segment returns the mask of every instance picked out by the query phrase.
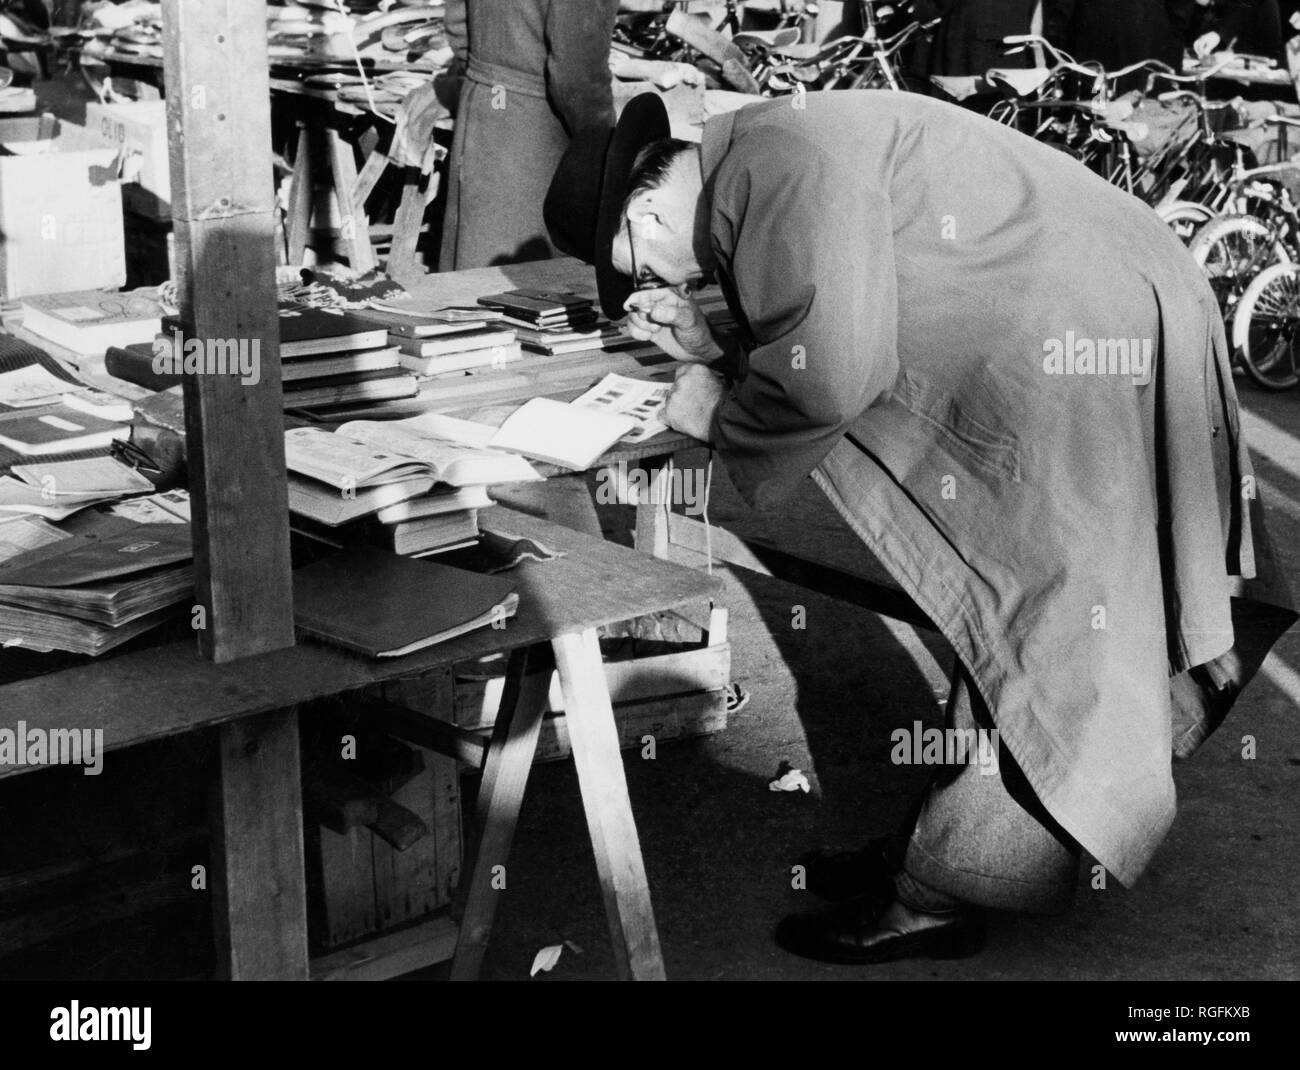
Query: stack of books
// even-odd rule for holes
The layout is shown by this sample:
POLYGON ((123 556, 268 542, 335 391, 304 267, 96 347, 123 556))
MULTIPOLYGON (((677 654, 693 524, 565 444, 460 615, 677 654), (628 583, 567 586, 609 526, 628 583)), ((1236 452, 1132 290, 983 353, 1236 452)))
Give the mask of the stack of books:
POLYGON ((307 308, 297 311, 281 311, 280 356, 285 408, 312 409, 409 397, 419 392, 416 378, 401 368, 397 349, 389 344, 387 332, 356 314, 332 310, 307 308))
POLYGON ((74 358, 103 355, 110 347, 146 343, 160 331, 164 308, 151 291, 128 293, 111 293, 103 291, 77 291, 66 293, 30 296, 22 299, 23 327, 48 342, 67 351, 74 358))
POLYGON ((333 546, 378 545, 402 555, 425 556, 469 545, 478 537, 478 511, 493 504, 485 489, 491 484, 539 479, 536 470, 524 459, 493 450, 435 439, 420 432, 420 417, 403 421, 352 421, 331 432, 315 427, 298 427, 285 433, 291 527, 301 534, 333 546))
POLYGON ((0 476, 0 520, 17 513, 39 516, 51 521, 60 521, 86 508, 136 495, 153 493, 153 483, 135 470, 111 457, 94 457, 76 460, 12 465, 10 475, 0 476))
MULTIPOLYGON (((281 310, 279 356, 285 408, 313 411, 411 397, 419 392, 415 376, 402 368, 398 348, 390 343, 387 329, 354 313, 314 308, 294 308, 281 310)), ((105 361, 107 373, 157 391, 181 384, 185 373, 213 371, 213 359, 224 355, 197 339, 187 339, 179 322, 169 319, 152 343, 109 347, 105 361)), ((235 341, 241 368, 235 369, 236 356, 226 356, 225 374, 237 374, 250 359, 260 359, 260 351, 247 352, 258 340, 235 341)))
POLYGON ((386 329, 389 344, 397 348, 401 365, 409 371, 423 377, 470 372, 485 367, 497 367, 520 360, 522 352, 514 330, 500 322, 504 317, 484 308, 447 307, 421 312, 393 303, 374 302, 361 315, 386 329))
POLYGON ((90 655, 98 655, 166 621, 178 604, 192 600, 193 579, 190 525, 186 523, 139 524, 124 518, 91 513, 62 529, 31 515, 0 521, 0 643, 40 651, 61 650, 90 655))
POLYGON ((523 288, 481 297, 478 304, 501 314, 503 324, 513 328, 522 348, 529 352, 545 355, 557 355, 596 349, 610 351, 645 348, 646 344, 630 337, 623 329, 599 315, 592 300, 567 291, 551 291, 523 288))

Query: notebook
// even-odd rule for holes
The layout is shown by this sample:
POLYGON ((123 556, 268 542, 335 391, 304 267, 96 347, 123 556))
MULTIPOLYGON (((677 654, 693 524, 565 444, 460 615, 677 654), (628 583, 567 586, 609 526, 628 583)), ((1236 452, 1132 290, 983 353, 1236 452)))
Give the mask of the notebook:
POLYGON ((322 353, 385 347, 388 343, 388 332, 384 327, 355 314, 333 312, 322 309, 306 309, 291 313, 281 313, 279 356, 284 359, 322 353))
POLYGON ((482 575, 428 561, 405 558, 375 547, 356 547, 321 560, 294 572, 295 621, 303 634, 373 657, 398 657, 493 624, 501 625, 517 610, 518 598, 512 578, 482 575))
POLYGON ((110 347, 146 342, 161 330, 162 305, 151 296, 143 293, 110 293, 102 291, 82 291, 69 293, 32 296, 23 299, 23 326, 39 336, 77 353, 86 354, 103 353, 110 347))
POLYGON ((28 410, 0 419, 0 444, 25 456, 36 456, 107 447, 115 439, 129 437, 130 426, 78 411, 62 403, 43 410, 28 410))

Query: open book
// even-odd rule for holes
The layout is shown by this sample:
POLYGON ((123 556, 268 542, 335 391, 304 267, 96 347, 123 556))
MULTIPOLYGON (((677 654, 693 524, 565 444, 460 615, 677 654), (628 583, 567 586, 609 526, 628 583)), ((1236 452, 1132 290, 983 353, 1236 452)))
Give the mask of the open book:
POLYGON ((473 446, 512 451, 520 455, 575 470, 587 470, 617 442, 638 443, 668 429, 661 416, 672 384, 611 374, 570 404, 545 397, 532 399, 513 411, 498 427, 439 414, 425 414, 399 423, 420 433, 473 446))
POLYGON ((285 432, 286 463, 289 470, 342 490, 377 486, 420 476, 431 476, 434 480, 456 486, 463 486, 537 480, 541 478, 529 462, 507 453, 435 439, 404 426, 410 421, 351 421, 332 433, 313 427, 294 428, 285 432))

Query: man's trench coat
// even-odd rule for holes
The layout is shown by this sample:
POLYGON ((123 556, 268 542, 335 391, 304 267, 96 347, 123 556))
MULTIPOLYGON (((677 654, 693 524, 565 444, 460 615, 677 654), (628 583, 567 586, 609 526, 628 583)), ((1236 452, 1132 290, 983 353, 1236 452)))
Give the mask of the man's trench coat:
POLYGON ((1065 154, 954 106, 909 94, 844 91, 756 104, 706 123, 701 150, 712 246, 742 341, 735 381, 713 420, 713 440, 742 496, 761 509, 776 506, 810 473, 893 576, 931 617, 971 672, 1008 747, 1051 815, 1125 885, 1136 880, 1171 824, 1176 806, 1170 755, 1190 753, 1212 729, 1293 613, 1275 613, 1263 650, 1234 650, 1234 594, 1289 607, 1286 590, 1264 583, 1268 555, 1221 322, 1213 295, 1187 252, 1147 206, 1101 180, 1065 154), (1152 364, 1123 363, 1119 339, 1152 364))

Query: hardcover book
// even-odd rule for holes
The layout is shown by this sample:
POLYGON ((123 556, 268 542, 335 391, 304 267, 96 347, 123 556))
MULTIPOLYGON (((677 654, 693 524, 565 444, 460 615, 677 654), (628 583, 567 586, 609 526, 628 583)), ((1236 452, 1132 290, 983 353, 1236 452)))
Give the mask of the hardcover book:
POLYGON ((399 657, 484 627, 503 624, 517 610, 518 598, 512 578, 480 575, 434 562, 406 558, 378 548, 357 547, 316 562, 294 573, 295 621, 302 632, 326 642, 373 657, 399 657))

